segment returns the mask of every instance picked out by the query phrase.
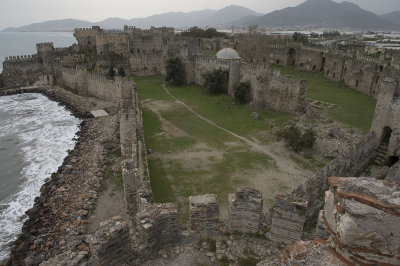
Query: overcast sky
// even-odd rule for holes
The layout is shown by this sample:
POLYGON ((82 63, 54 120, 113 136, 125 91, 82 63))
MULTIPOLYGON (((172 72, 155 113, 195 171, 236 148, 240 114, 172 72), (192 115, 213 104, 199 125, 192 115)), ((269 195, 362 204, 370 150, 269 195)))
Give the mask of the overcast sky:
MULTIPOLYGON (((211 9, 219 9, 232 4, 244 6, 261 13, 267 13, 279 9, 300 4, 303 0, 198 0, 194 1, 190 0, 0 0, 0 30, 10 26, 15 27, 48 20, 70 18, 86 20, 93 22, 100 21, 110 17, 131 18, 145 17, 150 15, 173 11, 181 11, 185 12, 210 8, 211 9)), ((400 10, 400 0, 347 0, 357 4, 363 8, 378 14, 388 13, 396 10, 400 10)), ((342 2, 342 0, 334 0, 337 2, 342 2)))

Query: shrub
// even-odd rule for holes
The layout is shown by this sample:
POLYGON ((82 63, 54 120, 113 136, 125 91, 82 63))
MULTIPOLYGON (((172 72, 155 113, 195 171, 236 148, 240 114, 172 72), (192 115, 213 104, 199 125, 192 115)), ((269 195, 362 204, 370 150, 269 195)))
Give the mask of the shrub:
POLYGON ((118 75, 122 77, 125 77, 125 72, 123 68, 124 67, 120 67, 118 70, 118 75))
POLYGON ((195 26, 181 33, 181 36, 187 37, 198 38, 208 38, 219 37, 223 37, 227 38, 228 36, 227 34, 222 32, 218 32, 215 28, 209 28, 205 30, 202 29, 195 26))
POLYGON ((244 104, 249 102, 250 100, 250 93, 251 89, 250 84, 249 82, 243 82, 239 83, 236 83, 233 88, 234 90, 234 95, 237 100, 241 103, 244 104))
POLYGON ((165 80, 170 83, 174 85, 180 86, 184 84, 185 84, 185 71, 183 63, 181 59, 182 58, 177 57, 176 58, 170 59, 167 61, 166 70, 166 76, 165 80))
POLYGON ((111 64, 108 70, 108 76, 107 74, 108 78, 109 78, 113 79, 116 74, 114 69, 114 65, 112 64, 111 64))
POLYGON ((310 128, 306 130, 304 134, 302 134, 300 130, 297 126, 293 125, 288 126, 290 127, 286 127, 278 131, 276 134, 278 137, 284 139, 289 145, 293 150, 297 152, 303 149, 308 149, 312 148, 316 140, 316 134, 314 130, 310 128))
POLYGON ((298 33, 300 32, 295 32, 292 36, 293 41, 296 42, 307 43, 309 42, 308 37, 306 34, 298 33))
POLYGON ((206 87, 209 91, 211 93, 215 94, 227 92, 228 89, 229 73, 228 71, 220 69, 218 69, 213 71, 204 73, 203 75, 204 81, 204 87, 206 87))

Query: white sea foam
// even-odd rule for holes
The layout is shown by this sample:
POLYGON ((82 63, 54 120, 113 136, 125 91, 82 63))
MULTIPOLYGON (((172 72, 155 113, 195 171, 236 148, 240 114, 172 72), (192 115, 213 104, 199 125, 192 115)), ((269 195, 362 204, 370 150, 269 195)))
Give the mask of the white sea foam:
POLYGON ((56 171, 67 155, 67 151, 74 148, 75 144, 74 137, 77 133, 80 120, 74 117, 63 107, 43 96, 39 94, 24 94, 4 97, 0 97, 0 111, 7 114, 7 119, 5 123, 0 124, 0 138, 17 138, 20 155, 23 166, 20 175, 20 180, 14 180, 17 183, 16 190, 11 193, 11 196, 0 201, 0 261, 6 258, 9 254, 9 246, 16 238, 21 231, 23 223, 26 219, 25 212, 33 206, 35 197, 40 195, 40 189, 45 179, 50 177, 52 173, 56 171))

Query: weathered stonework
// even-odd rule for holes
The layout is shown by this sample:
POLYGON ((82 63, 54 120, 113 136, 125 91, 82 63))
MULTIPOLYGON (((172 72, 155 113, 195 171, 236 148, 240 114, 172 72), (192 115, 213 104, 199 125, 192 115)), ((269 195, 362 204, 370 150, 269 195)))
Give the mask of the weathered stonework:
POLYGON ((178 208, 177 204, 171 203, 166 203, 162 204, 150 204, 140 212, 136 216, 137 232, 138 236, 141 240, 145 247, 158 247, 166 244, 170 244, 175 243, 178 239, 179 228, 178 219, 178 208))
POLYGON ((228 199, 228 211, 229 215, 228 222, 228 227, 231 232, 252 233, 257 233, 260 229, 262 218, 262 209, 263 203, 262 194, 258 190, 247 188, 240 188, 237 192, 233 194, 229 194, 228 199))
POLYGON ((99 229, 93 234, 88 237, 87 241, 89 244, 91 256, 91 261, 93 265, 105 266, 112 265, 132 265, 132 264, 136 257, 131 245, 128 223, 123 222, 121 217, 115 217, 111 220, 102 222, 99 229))
POLYGON ((212 194, 207 195, 193 196, 189 197, 189 218, 190 228, 195 231, 211 231, 216 230, 219 224, 219 204, 216 195, 212 194))
POLYGON ((286 247, 281 256, 284 265, 400 265, 400 259, 400 205, 400 187, 387 182, 368 178, 345 178, 331 177, 329 180, 330 188, 325 195, 325 204, 322 217, 330 238, 324 241, 316 240, 312 242, 296 242, 286 247))

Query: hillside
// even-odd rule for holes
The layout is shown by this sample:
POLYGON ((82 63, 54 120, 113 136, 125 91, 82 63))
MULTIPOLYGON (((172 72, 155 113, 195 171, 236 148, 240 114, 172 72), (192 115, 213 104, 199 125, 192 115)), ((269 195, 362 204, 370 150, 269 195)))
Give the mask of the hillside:
POLYGON ((394 11, 394 12, 387 14, 382 15, 381 17, 386 20, 390 22, 400 26, 400 11, 394 11))
POLYGON ((144 18, 135 18, 130 20, 118 18, 111 18, 98 22, 93 22, 71 19, 47 21, 42 23, 37 23, 17 28, 8 28, 3 31, 15 31, 19 32, 32 31, 72 31, 76 28, 83 28, 90 27, 93 25, 97 25, 105 29, 122 29, 124 25, 134 26, 142 28, 150 28, 151 26, 160 27, 164 26, 173 27, 180 29, 185 29, 194 26, 206 27, 210 26, 228 25, 234 20, 243 18, 247 16, 260 16, 261 14, 244 7, 232 5, 219 10, 212 10, 208 9, 199 11, 195 11, 186 13, 182 12, 172 12, 154 15, 144 18))
POLYGON ((347 2, 337 3, 330 0, 308 0, 303 3, 295 7, 291 7, 276 11, 257 18, 253 18, 243 21, 238 20, 235 24, 239 26, 257 25, 265 27, 276 28, 316 28, 346 29, 369 30, 399 30, 400 27, 392 23, 387 21, 373 13, 362 9, 357 5, 347 2))

